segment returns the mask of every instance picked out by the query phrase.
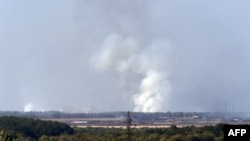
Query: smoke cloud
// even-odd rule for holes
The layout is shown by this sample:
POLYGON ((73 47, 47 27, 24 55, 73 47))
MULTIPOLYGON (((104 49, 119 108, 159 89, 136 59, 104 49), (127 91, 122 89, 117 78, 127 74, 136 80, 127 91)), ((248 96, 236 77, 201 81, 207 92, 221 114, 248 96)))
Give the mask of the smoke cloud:
POLYGON ((137 82, 133 86, 125 88, 130 90, 131 88, 132 92, 137 91, 136 94, 129 94, 131 97, 135 107, 134 110, 136 111, 151 112, 162 111, 170 93, 171 87, 168 78, 170 74, 169 69, 171 65, 165 63, 170 63, 170 46, 167 42, 161 41, 153 41, 152 44, 145 47, 141 47, 136 39, 131 37, 124 37, 119 34, 111 34, 105 39, 101 48, 101 52, 93 57, 91 61, 97 71, 104 71, 113 70, 118 73, 122 80, 127 87, 130 82, 137 82), (138 83, 136 79, 128 79, 127 76, 137 78, 141 78, 138 83), (133 90, 134 87, 137 90, 133 90))
POLYGON ((59 0, 51 1, 47 0, 39 1, 23 0, 0 1, 0 110, 39 111, 55 110, 73 112, 125 111, 129 110, 149 112, 160 111, 226 111, 249 112, 250 57, 249 41, 250 35, 250 20, 248 1, 239 2, 230 0, 224 1, 211 0, 206 2, 194 0, 186 2, 158 0, 107 0, 103 1, 97 0, 59 0))
MULTIPOLYGON (((151 112, 162 111, 164 110, 163 106, 166 101, 167 101, 167 97, 171 89, 171 87, 170 86, 165 84, 164 81, 167 81, 164 74, 159 73, 161 72, 153 71, 149 71, 143 79, 140 86, 140 91, 139 93, 135 95, 135 97, 134 101, 136 106, 134 110, 136 111, 151 112), (163 89, 167 89, 169 91, 164 91, 163 89)), ((168 82, 167 82, 165 83, 170 83, 168 82)))

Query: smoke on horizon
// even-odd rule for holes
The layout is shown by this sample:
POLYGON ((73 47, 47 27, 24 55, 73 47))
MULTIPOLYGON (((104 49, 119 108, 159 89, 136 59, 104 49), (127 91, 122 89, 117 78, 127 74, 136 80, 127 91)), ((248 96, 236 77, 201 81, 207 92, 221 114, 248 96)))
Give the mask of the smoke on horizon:
MULTIPOLYGON (((167 100, 170 94, 171 88, 168 78, 170 74, 171 66, 170 50, 170 46, 167 42, 161 41, 153 41, 153 43, 147 47, 141 47, 137 41, 137 40, 131 37, 125 38, 120 35, 116 34, 111 34, 105 39, 102 47, 101 48, 102 51, 94 56, 91 61, 97 71, 103 71, 112 70, 120 76, 125 86, 123 86, 123 91, 131 90, 131 94, 127 94, 131 98, 135 106, 134 110, 137 111, 148 112, 152 112, 163 111, 165 107, 164 104, 167 104, 167 100), (134 78, 141 78, 141 80, 133 79, 134 78), (128 85, 134 83, 131 87, 128 85)), ((130 103, 129 99, 127 102, 130 103)))
POLYGON ((225 1, 201 1, 193 0, 185 2, 158 0, 153 1, 147 0, 108 0, 104 1, 92 0, 74 0, 70 1, 62 0, 51 1, 45 0, 40 2, 28 0, 22 1, 0 1, 0 110, 40 111, 55 110, 71 112, 89 112, 130 110, 147 112, 160 111, 224 111, 225 105, 233 111, 249 112, 249 108, 250 61, 250 27, 249 2, 225 1))

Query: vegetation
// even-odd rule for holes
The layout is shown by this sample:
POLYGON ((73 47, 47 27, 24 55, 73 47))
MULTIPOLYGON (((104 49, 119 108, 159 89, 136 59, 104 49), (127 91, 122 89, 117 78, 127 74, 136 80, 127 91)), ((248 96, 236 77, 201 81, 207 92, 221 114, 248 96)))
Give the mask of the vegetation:
MULTIPOLYGON (((133 129, 132 136, 132 140, 135 141, 149 141, 147 140, 154 141, 223 141, 223 125, 220 124, 215 126, 196 127, 192 126, 188 127, 178 128, 174 125, 169 128, 149 128, 133 129)), ((51 141, 126 141, 127 139, 127 134, 126 130, 122 129, 112 128, 108 129, 102 128, 92 128, 88 127, 90 128, 75 128, 75 132, 76 131, 74 135, 63 135, 51 137, 47 136, 40 140, 42 141, 46 141, 44 140, 51 141)))
MULTIPOLYGON (((32 119, 13 117, 0 117, 0 141, 127 141, 127 130, 120 128, 90 128, 92 127, 84 128, 75 128, 73 129, 67 125, 61 123, 49 121, 44 121, 37 119, 32 119)), ((131 134, 132 140, 143 141, 199 141, 223 141, 223 124, 219 124, 215 126, 194 127, 193 126, 178 128, 174 125, 169 128, 151 128, 131 129, 131 134)))
POLYGON ((16 134, 17 133, 19 133, 23 135, 31 138, 36 139, 40 138, 42 135, 53 136, 57 136, 63 134, 73 134, 74 130, 69 126, 65 124, 57 122, 51 121, 44 121, 37 119, 31 119, 18 117, 8 116, 10 117, 5 116, 0 118, 0 131, 2 131, 1 137, 8 136, 13 136, 13 138, 18 138, 16 134), (11 133, 14 132, 16 133, 11 133))

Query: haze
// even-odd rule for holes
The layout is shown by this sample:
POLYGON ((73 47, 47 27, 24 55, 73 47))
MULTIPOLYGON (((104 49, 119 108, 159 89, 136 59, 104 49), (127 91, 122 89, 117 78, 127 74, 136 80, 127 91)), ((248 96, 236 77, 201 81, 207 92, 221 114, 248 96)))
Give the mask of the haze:
POLYGON ((248 1, 218 1, 214 0, 206 1, 191 0, 187 1, 145 0, 70 0, 43 0, 39 1, 25 0, 12 0, 8 1, 0 1, 0 110, 37 111, 44 111, 55 110, 73 112, 125 111, 129 110, 146 112, 167 111, 222 111, 226 110, 231 111, 249 112, 250 84, 250 13, 248 1))

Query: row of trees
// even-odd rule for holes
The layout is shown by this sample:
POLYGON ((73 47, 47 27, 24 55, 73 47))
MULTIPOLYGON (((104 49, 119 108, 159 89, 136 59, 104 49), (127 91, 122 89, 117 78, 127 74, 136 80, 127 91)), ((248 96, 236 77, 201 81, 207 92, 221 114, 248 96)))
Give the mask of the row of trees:
MULTIPOLYGON (((18 117, 8 116, 10 117, 5 116, 7 117, 0 117, 0 131, 3 131, 2 135, 7 135, 11 133, 10 131, 21 134, 21 135, 29 137, 34 139, 38 139, 43 135, 51 136, 55 136, 63 134, 73 134, 74 132, 74 130, 69 126, 63 123, 56 122, 52 121, 44 121, 37 119, 31 119, 18 117), (3 132, 6 131, 8 132, 3 132)), ((19 137, 14 137, 17 138, 19 137)))
MULTIPOLYGON (((93 113, 66 113, 57 111, 39 112, 31 111, 33 112, 27 112, 9 111, 0 111, 0 116, 9 116, 11 115, 19 117, 38 118, 84 118, 109 118, 126 117, 127 112, 113 112, 93 113)), ((152 113, 136 112, 131 112, 131 113, 135 119, 141 119, 145 120, 150 119, 158 119, 164 117, 190 117, 194 116, 205 117, 224 117, 224 114, 226 113, 215 113, 195 112, 156 112, 152 113)))
MULTIPOLYGON (((0 141, 63 141, 126 141, 128 138, 127 134, 127 130, 120 128, 74 128, 74 129, 65 124, 56 122, 48 121, 44 121, 37 119, 32 119, 12 117, 0 117, 0 141)), ((169 128, 149 128, 131 129, 131 140, 136 141, 199 141, 223 141, 223 124, 219 124, 215 126, 211 126, 197 127, 193 126, 178 128, 174 125, 169 128)))
MULTIPOLYGON (((132 132, 131 140, 136 141, 223 141, 223 126, 221 125, 212 126, 198 127, 193 127, 195 126, 188 127, 178 128, 174 125, 170 128, 151 128, 133 129, 132 132)), ((75 134, 71 135, 63 135, 50 137, 48 136, 44 136, 40 138, 40 141, 127 141, 127 137, 126 130, 122 129, 110 128, 112 129, 98 128, 81 128, 83 129, 76 128, 75 130, 75 134)))

